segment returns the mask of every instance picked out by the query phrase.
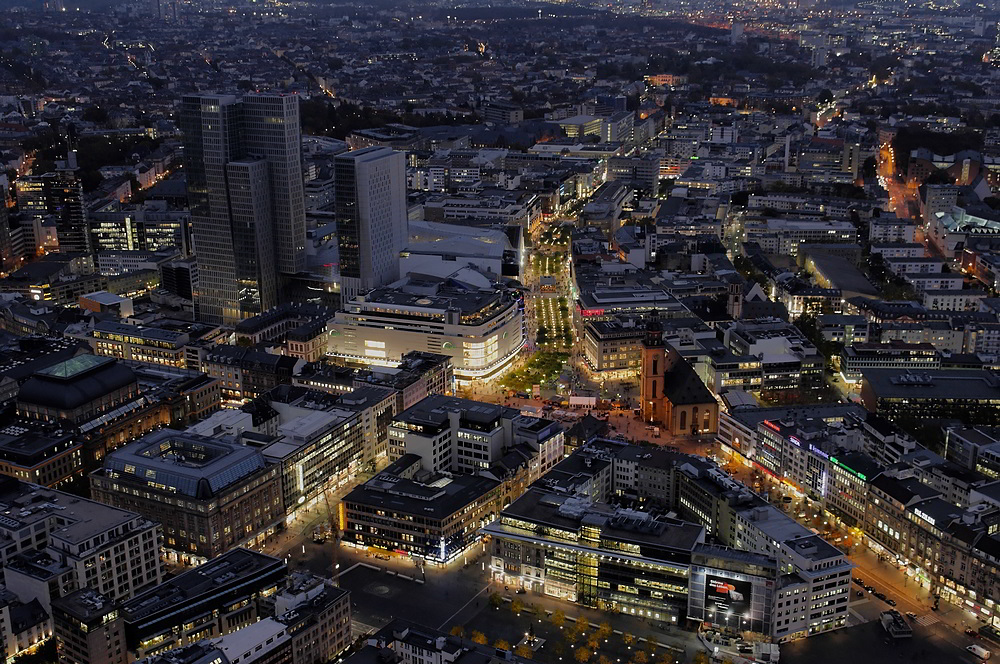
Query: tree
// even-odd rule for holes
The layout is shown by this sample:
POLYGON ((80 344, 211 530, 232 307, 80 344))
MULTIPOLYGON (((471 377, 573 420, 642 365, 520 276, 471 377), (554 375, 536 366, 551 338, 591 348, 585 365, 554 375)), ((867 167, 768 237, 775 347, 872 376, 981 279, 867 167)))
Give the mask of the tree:
POLYGON ((503 639, 498 639, 493 643, 494 647, 498 650, 510 650, 511 646, 509 642, 503 639))
POLYGON ((645 651, 639 650, 634 653, 632 660, 634 664, 648 664, 649 660, 648 654, 645 651))
POLYGON ((108 120, 108 112, 99 106, 92 106, 85 109, 82 114, 82 119, 86 121, 98 124, 105 124, 108 120))
POLYGON ((550 621, 554 627, 562 628, 565 625, 566 617, 564 612, 560 610, 557 610, 552 613, 550 617, 550 621))
POLYGON ((604 655, 600 655, 600 656, 597 661, 597 664, 611 664, 611 662, 610 658, 604 655))
POLYGON ((692 660, 692 664, 710 664, 710 659, 707 653, 703 651, 697 651, 692 660))
POLYGON ((600 644, 600 640, 595 634, 591 634, 586 643, 587 647, 595 651, 599 648, 600 644))
POLYGON ((488 639, 484 633, 477 630, 475 630, 470 633, 469 637, 473 642, 478 644, 485 645, 488 643, 488 639))
POLYGON ((463 625, 455 625, 450 629, 450 635, 460 637, 464 636, 465 631, 463 625))
POLYGON ((523 602, 515 598, 511 603, 511 608, 512 612, 516 615, 520 615, 524 608, 523 602))
POLYGON ((834 96, 832 91, 824 88, 825 89, 821 90, 817 97, 817 101, 821 104, 827 104, 834 100, 834 96))
POLYGON ((626 646, 632 646, 635 642, 635 636, 628 632, 623 633, 623 641, 626 646))
POLYGON ((583 647, 574 649, 574 656, 575 660, 581 664, 585 664, 591 657, 592 655, 591 651, 583 647))
POLYGON ((502 595, 498 592, 493 592, 490 596, 489 600, 490 604, 494 609, 498 609, 503 603, 503 599, 502 595))
POLYGON ((515 648, 515 655, 522 658, 527 659, 531 659, 533 656, 533 650, 527 643, 523 643, 515 648))
POLYGON ((607 621, 600 623, 596 631, 596 636, 603 640, 609 638, 612 633, 612 627, 607 621))
POLYGON ((56 639, 50 638, 44 642, 37 650, 15 657, 14 660, 17 664, 49 664, 58 661, 56 639))

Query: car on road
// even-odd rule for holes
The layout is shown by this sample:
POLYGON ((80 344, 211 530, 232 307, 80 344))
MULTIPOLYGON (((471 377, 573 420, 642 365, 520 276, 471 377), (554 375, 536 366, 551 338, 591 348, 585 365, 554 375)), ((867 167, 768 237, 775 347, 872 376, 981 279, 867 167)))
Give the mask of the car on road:
POLYGON ((883 601, 886 601, 886 596, 884 593, 880 592, 874 592, 873 595, 879 599, 883 601))
POLYGON ((917 618, 917 614, 913 612, 906 612, 906 614, 905 614, 909 619, 914 620, 917 618))
POLYGON ((980 634, 975 630, 971 628, 968 628, 964 631, 966 635, 971 637, 977 639, 981 638, 980 634))
POLYGON ((866 585, 865 584, 864 589, 869 592, 874 592, 875 590, 876 589, 872 586, 870 585, 866 585))
POLYGON ((897 605, 896 601, 890 598, 889 599, 885 599, 886 604, 887 604, 892 607, 894 607, 897 605))
POLYGON ((966 650, 974 654, 978 657, 984 660, 988 659, 992 656, 992 652, 980 645, 976 644, 973 644, 966 647, 966 650))
POLYGON ((860 586, 864 586, 864 584, 863 580, 857 577, 853 577, 852 579, 853 583, 854 583, 860 586))

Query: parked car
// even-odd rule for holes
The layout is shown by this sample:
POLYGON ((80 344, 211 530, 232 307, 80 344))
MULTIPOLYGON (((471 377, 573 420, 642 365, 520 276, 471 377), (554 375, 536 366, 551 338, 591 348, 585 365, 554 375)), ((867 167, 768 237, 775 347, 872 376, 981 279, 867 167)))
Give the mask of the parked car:
POLYGON ((971 628, 966 628, 965 633, 966 635, 977 639, 981 638, 980 634, 975 630, 971 628))
POLYGON ((896 601, 890 598, 885 600, 885 601, 889 606, 894 607, 897 605, 896 601))
POLYGON ((853 577, 852 580, 854 583, 860 586, 864 586, 864 584, 863 580, 857 577, 853 577))
POLYGON ((905 614, 909 619, 914 620, 918 617, 917 616, 914 612, 906 612, 906 614, 905 614))
POLYGON ((870 592, 874 592, 875 590, 875 588, 873 586, 869 585, 865 585, 864 587, 866 591, 870 592))
POLYGON ((865 595, 864 591, 858 590, 860 591, 856 591, 856 597, 860 597, 859 598, 866 596, 865 595))

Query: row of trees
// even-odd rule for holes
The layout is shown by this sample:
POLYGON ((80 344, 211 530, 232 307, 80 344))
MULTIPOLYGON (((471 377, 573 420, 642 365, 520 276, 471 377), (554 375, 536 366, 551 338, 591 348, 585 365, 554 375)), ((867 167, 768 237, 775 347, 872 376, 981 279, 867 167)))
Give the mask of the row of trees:
MULTIPOLYGON (((583 619, 570 620, 563 611, 557 610, 546 616, 550 626, 559 630, 562 639, 549 639, 546 643, 547 659, 559 661, 568 656, 580 664, 616 664, 624 660, 605 651, 613 633, 612 625, 605 621, 594 627, 583 619)), ((633 634, 626 632, 621 635, 621 641, 628 651, 629 658, 627 664, 674 664, 678 661, 672 651, 664 649, 657 653, 657 643, 648 640, 640 648, 640 640, 633 634)), ((516 617, 526 612, 532 615, 526 633, 529 639, 534 638, 535 616, 539 617, 539 623, 544 613, 540 606, 526 605, 520 600, 515 598, 510 602, 509 609, 516 617)), ((490 643, 489 637, 480 630, 467 630, 461 625, 451 627, 451 635, 467 638, 478 644, 486 645, 490 643)), ((523 642, 513 648, 515 654, 526 659, 535 659, 537 655, 529 642, 523 642)), ((490 607, 499 611, 505 602, 501 593, 493 593, 490 597, 490 607)), ((689 661, 693 664, 709 664, 708 654, 699 651, 689 661)), ((511 643, 501 638, 493 641, 494 648, 511 651, 511 643)), ((730 660, 722 664, 733 664, 730 660)))

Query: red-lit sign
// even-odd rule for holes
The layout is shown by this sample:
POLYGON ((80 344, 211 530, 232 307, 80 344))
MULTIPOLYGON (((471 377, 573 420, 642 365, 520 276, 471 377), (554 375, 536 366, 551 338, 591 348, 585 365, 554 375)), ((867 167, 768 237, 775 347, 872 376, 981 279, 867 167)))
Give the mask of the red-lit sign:
POLYGON ((604 309, 583 309, 581 312, 584 317, 600 316, 604 315, 605 311, 604 309))
POLYGON ((780 429, 778 426, 767 420, 764 420, 762 423, 767 427, 776 432, 780 433, 780 429))

